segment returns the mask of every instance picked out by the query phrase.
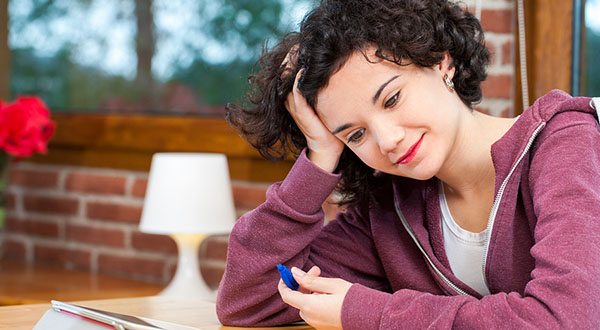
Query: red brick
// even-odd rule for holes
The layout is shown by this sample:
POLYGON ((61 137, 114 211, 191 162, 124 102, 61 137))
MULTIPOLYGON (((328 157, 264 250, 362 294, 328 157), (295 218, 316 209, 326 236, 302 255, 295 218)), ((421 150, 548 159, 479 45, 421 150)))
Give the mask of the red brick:
POLYGON ((7 193, 4 195, 5 201, 5 205, 7 210, 14 210, 16 207, 16 196, 12 193, 7 193))
POLYGON ((205 244, 204 255, 200 257, 206 259, 226 260, 228 244, 226 237, 222 236, 214 236, 206 239, 206 241, 202 244, 205 244))
POLYGON ((512 87, 512 77, 509 75, 489 75, 487 79, 483 82, 482 86, 484 98, 510 98, 512 87))
POLYGON ((134 275, 149 276, 153 277, 157 279, 162 279, 165 265, 164 261, 161 260, 149 259, 138 257, 128 257, 105 254, 100 254, 98 257, 98 269, 102 272, 128 276, 134 275))
POLYGON ((2 246, 3 253, 1 256, 2 258, 25 259, 26 253, 26 246, 24 242, 13 240, 8 239, 4 239, 2 246))
POLYGON ((509 64, 513 63, 513 50, 512 43, 511 41, 507 41, 500 47, 502 47, 502 51, 501 52, 502 56, 501 63, 504 64, 509 64))
POLYGON ((77 268, 90 269, 91 261, 91 252, 54 246, 50 246, 41 244, 37 244, 34 248, 34 260, 55 264, 66 267, 69 267, 73 266, 77 268))
POLYGON ((513 9, 484 9, 481 13, 481 22, 483 27, 486 32, 507 33, 511 33, 513 30, 513 9))
POLYGON ((134 183, 133 183, 131 195, 135 197, 139 197, 143 198, 145 196, 147 185, 147 179, 135 179, 134 183))
POLYGON ((29 234, 34 236, 51 237, 58 237, 58 230, 59 232, 58 224, 54 222, 46 222, 34 220, 26 219, 20 219, 13 217, 7 217, 5 224, 5 229, 10 232, 24 233, 29 234))
POLYGON ((123 195, 125 191, 126 178, 117 176, 105 175, 90 174, 78 172, 68 174, 66 181, 65 188, 68 190, 104 194, 114 194, 123 195))
POLYGON ((232 185, 232 191, 234 200, 236 207, 241 208, 254 208, 258 206, 263 203, 266 199, 266 187, 255 187, 236 185, 232 185))
POLYGON ((141 207, 118 204, 114 203, 100 202, 87 202, 87 217, 91 219, 95 219, 112 221, 125 222, 137 224, 140 221, 142 209, 141 207))
POLYGON ((10 172, 10 185, 29 187, 34 188, 53 188, 57 187, 58 179, 58 173, 54 171, 37 171, 33 170, 17 169, 13 168, 10 172))
POLYGON ((49 213, 69 215, 76 215, 78 211, 79 207, 79 201, 75 199, 66 197, 50 197, 42 196, 28 195, 24 197, 24 204, 25 210, 29 211, 45 213, 49 213))
POLYGON ((201 264, 200 269, 202 276, 207 284, 209 286, 213 288, 217 288, 221 280, 225 270, 225 266, 212 265, 208 264, 201 264))
POLYGON ((138 231, 133 231, 131 237, 131 243, 134 249, 143 251, 164 252, 162 253, 177 254, 177 248, 176 244, 169 236, 165 235, 160 235, 143 233, 138 231))
POLYGON ((125 234, 122 230, 99 228, 91 227, 93 226, 74 224, 68 224, 66 228, 66 239, 97 245, 103 245, 117 247, 125 247, 125 234))

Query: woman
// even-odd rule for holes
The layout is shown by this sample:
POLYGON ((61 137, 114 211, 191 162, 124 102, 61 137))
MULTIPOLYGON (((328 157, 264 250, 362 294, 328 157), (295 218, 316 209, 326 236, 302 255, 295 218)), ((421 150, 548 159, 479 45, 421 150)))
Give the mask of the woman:
POLYGON ((229 119, 263 154, 275 159, 302 150, 287 179, 270 187, 266 202, 240 219, 231 234, 226 270, 220 287, 216 312, 225 325, 263 326, 288 323, 301 319, 320 329, 473 328, 599 328, 600 317, 600 220, 600 130, 590 98, 573 98, 558 90, 547 94, 516 119, 493 118, 471 109, 481 98, 481 87, 489 57, 480 24, 473 16, 452 2, 441 0, 325 0, 304 19, 299 33, 291 34, 261 58, 262 71, 253 76, 252 108, 230 107, 229 119), (347 209, 323 228, 322 204, 336 189, 347 209), (280 281, 276 266, 279 262, 290 267, 301 288, 295 292, 280 281))

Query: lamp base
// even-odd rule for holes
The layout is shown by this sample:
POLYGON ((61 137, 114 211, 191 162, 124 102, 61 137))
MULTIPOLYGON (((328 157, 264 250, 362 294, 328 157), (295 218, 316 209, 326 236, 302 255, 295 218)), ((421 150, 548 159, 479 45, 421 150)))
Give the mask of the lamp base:
POLYGON ((169 285, 158 295, 165 296, 199 299, 214 302, 216 301, 216 291, 209 288, 200 274, 200 270, 198 260, 198 250, 201 244, 209 235, 195 234, 171 234, 170 237, 176 242, 178 249, 178 263, 175 275, 169 285))

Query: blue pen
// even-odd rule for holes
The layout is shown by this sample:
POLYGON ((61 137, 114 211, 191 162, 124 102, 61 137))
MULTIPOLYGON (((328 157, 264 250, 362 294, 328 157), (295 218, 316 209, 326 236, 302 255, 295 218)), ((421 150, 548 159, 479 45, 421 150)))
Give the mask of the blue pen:
POLYGON ((283 281, 287 286, 293 290, 297 290, 299 286, 299 285, 295 280, 293 277, 292 273, 283 265, 278 263, 277 268, 283 281))

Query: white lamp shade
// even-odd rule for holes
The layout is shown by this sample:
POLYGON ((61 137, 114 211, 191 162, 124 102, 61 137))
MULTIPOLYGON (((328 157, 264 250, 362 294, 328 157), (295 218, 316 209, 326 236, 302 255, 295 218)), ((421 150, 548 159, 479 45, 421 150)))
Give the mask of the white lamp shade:
POLYGON ((226 156, 222 154, 196 153, 158 153, 153 156, 143 208, 140 226, 140 230, 147 233, 166 234, 222 234, 230 232, 235 221, 235 213, 226 156))

